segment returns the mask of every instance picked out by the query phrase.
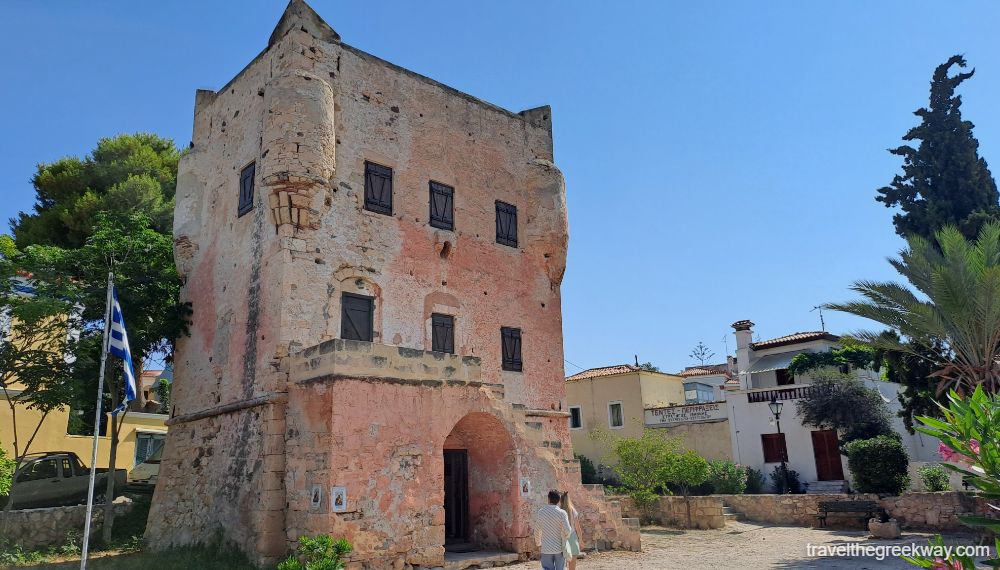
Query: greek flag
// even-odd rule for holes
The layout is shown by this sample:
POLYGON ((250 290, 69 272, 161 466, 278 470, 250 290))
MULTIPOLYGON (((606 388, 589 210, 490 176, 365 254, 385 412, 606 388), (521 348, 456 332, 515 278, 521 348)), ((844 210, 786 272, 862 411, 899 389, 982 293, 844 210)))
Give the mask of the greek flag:
POLYGON ((123 360, 125 380, 125 397, 123 401, 111 414, 115 414, 125 411, 128 402, 134 400, 136 396, 136 381, 134 375, 134 370, 121 308, 119 302, 116 288, 112 290, 113 296, 109 344, 108 349, 110 354, 123 360))

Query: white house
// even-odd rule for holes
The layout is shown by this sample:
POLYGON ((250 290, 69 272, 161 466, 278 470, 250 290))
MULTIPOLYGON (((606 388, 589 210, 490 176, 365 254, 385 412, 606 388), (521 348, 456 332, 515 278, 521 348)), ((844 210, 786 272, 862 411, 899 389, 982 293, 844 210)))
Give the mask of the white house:
MULTIPOLYGON (((784 455, 789 469, 796 471, 801 482, 808 484, 808 492, 840 492, 850 480, 846 457, 840 454, 837 434, 832 430, 820 430, 799 422, 796 403, 808 394, 812 377, 807 374, 793 377, 787 370, 794 355, 806 352, 825 352, 838 347, 839 337, 825 331, 802 332, 764 341, 752 342, 753 323, 744 319, 733 324, 736 336, 739 389, 729 392, 727 402, 734 461, 760 470, 767 479, 784 455), (781 410, 777 422, 770 406, 772 402, 780 404, 781 410)), ((880 381, 876 370, 847 368, 840 371, 860 379, 866 386, 878 390, 893 415, 893 427, 901 435, 910 455, 911 472, 924 463, 940 461, 937 451, 938 441, 923 434, 909 435, 897 413, 901 408, 897 395, 902 389, 901 385, 880 381)))

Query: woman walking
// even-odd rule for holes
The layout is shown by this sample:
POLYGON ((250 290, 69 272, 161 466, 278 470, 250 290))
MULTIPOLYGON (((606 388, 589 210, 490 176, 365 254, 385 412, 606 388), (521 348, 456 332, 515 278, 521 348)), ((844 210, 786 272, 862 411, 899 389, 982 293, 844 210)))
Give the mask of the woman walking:
POLYGON ((568 495, 568 492, 563 492, 560 502, 560 508, 566 512, 569 519, 571 531, 570 535, 565 544, 565 555, 567 562, 567 570, 576 570, 576 558, 580 554, 581 550, 579 535, 578 513, 568 495))

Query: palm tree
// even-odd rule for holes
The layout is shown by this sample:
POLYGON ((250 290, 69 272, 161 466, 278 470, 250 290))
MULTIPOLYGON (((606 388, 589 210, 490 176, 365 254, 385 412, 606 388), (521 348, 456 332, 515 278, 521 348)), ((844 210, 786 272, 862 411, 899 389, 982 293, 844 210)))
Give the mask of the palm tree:
POLYGON ((827 304, 828 308, 867 318, 890 327, 911 342, 873 331, 855 333, 856 338, 875 347, 908 353, 926 359, 927 353, 921 354, 914 350, 915 345, 927 347, 938 369, 933 375, 940 378, 939 392, 951 387, 963 392, 981 384, 987 390, 996 392, 1000 378, 1000 365, 997 360, 1000 349, 1000 224, 992 222, 982 226, 976 241, 967 241, 956 227, 948 226, 936 233, 936 244, 921 237, 909 237, 908 248, 901 251, 898 258, 888 260, 916 291, 896 282, 857 281, 851 288, 864 299, 845 303, 827 304))

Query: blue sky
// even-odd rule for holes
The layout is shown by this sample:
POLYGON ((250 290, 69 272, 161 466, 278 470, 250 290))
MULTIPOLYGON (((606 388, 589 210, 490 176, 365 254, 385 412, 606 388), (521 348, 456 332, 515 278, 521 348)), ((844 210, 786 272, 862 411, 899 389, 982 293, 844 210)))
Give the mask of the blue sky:
MULTIPOLYGON (((313 0, 312 5, 349 44, 514 111, 547 103, 553 107, 556 160, 566 177, 571 231, 569 262, 563 288, 567 371, 640 359, 673 371, 691 363, 690 348, 702 340, 721 357, 734 347, 729 323, 749 317, 762 339, 820 327, 814 305, 850 297, 847 288, 854 279, 893 277, 885 258, 903 246, 891 227, 891 212, 872 199, 899 169, 900 161, 887 152, 916 121, 912 111, 926 103, 932 69, 955 53, 964 53, 977 72, 962 88, 965 118, 974 121, 982 155, 1000 170, 1000 40, 1000 4, 986 1, 682 2, 510 1, 506 2, 313 0)), ((188 144, 195 88, 220 88, 263 48, 284 7, 284 1, 208 2, 45 2, 7 0, 0 10, 8 25, 0 40, 6 60, 0 106, 5 112, 0 152, 0 217, 5 220, 34 202, 29 180, 36 163, 88 152, 99 137, 148 130, 188 144)), ((858 319, 827 312, 827 330, 844 333, 867 325, 858 319)))

